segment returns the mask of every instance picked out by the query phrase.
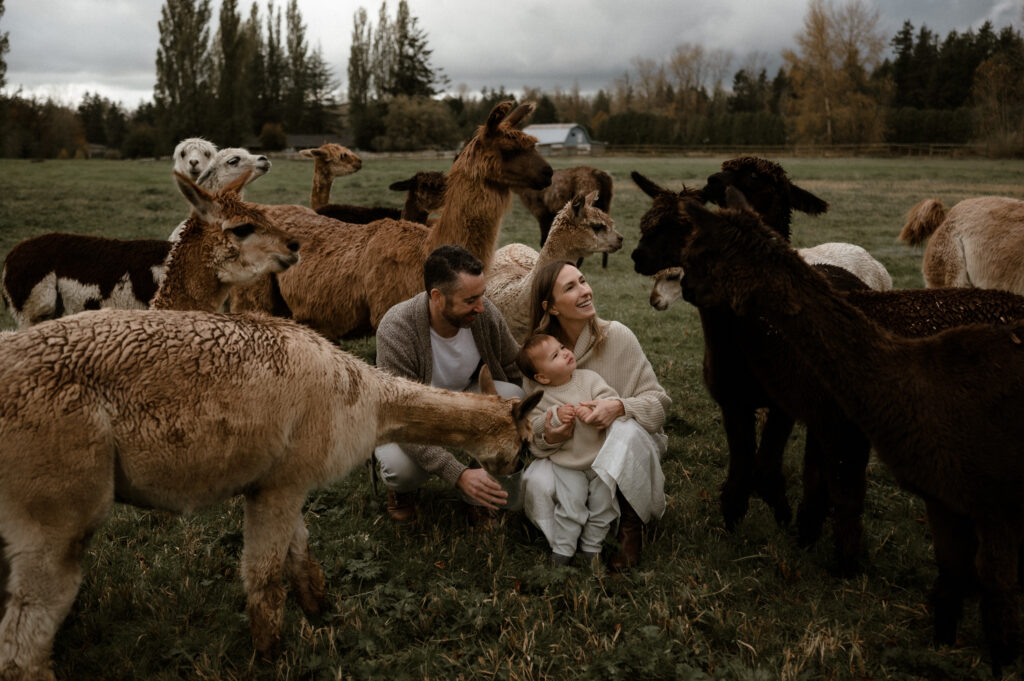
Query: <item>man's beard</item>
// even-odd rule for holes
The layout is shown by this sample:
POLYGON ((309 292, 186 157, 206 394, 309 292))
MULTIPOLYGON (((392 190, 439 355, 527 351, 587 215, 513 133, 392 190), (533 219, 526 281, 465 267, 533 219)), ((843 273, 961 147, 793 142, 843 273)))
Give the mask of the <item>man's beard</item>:
POLYGON ((446 302, 445 306, 441 313, 442 317, 450 324, 454 327, 459 328, 469 328, 477 316, 477 313, 471 312, 461 316, 454 315, 451 311, 451 306, 446 302))

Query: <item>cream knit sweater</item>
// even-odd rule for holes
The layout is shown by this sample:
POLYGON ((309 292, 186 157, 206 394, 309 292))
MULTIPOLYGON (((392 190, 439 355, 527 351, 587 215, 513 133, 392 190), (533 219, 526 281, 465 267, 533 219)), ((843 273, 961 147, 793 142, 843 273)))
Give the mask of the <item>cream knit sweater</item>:
MULTIPOLYGON (((576 369, 568 382, 559 386, 545 385, 543 398, 531 414, 533 427, 543 429, 547 411, 552 411, 552 424, 562 425, 556 411, 559 406, 590 400, 618 398, 618 394, 594 371, 583 369, 576 369)), ((600 450, 606 432, 577 420, 572 439, 562 444, 561 448, 552 450, 535 447, 531 448, 536 457, 546 458, 565 468, 576 470, 585 470, 589 468, 600 450)))

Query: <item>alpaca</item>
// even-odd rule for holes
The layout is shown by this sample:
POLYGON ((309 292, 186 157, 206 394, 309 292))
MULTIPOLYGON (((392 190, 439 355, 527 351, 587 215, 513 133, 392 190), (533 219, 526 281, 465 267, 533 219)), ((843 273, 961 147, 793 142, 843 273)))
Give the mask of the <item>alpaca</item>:
MULTIPOLYGON (((231 184, 244 175, 248 176, 247 184, 269 172, 272 163, 265 156, 252 154, 243 148, 225 148, 216 153, 206 168, 195 182, 200 186, 215 192, 231 184)), ((168 239, 173 242, 180 238, 182 231, 185 227, 187 220, 183 220, 172 232, 168 239)), ((243 187, 239 187, 238 192, 241 197, 243 187)))
POLYGON ((618 251, 622 246, 623 236, 614 229, 614 223, 607 213, 596 207, 599 192, 593 191, 585 196, 580 194, 567 203, 555 217, 547 239, 539 254, 527 245, 516 243, 507 245, 497 251, 487 275, 487 296, 501 311, 513 336, 521 343, 529 333, 530 293, 534 274, 551 262, 562 260, 574 261, 596 252, 606 253, 618 251))
POLYGON ((6 257, 2 277, 4 303, 20 329, 48 320, 82 311, 105 308, 146 309, 163 288, 161 307, 214 311, 209 301, 225 299, 229 285, 249 284, 269 272, 281 271, 296 260, 297 243, 267 220, 257 205, 242 203, 235 194, 249 179, 243 175, 214 197, 180 174, 176 174, 177 185, 198 215, 188 219, 185 234, 192 232, 187 244, 158 240, 118 240, 86 235, 50 233, 20 241, 6 257))
POLYGON ((940 200, 927 199, 916 204, 909 213, 899 238, 913 247, 927 240, 922 267, 925 284, 930 288, 955 286, 1000 289, 1024 295, 1024 262, 1020 259, 1024 248, 1024 201, 1007 197, 988 196, 963 200, 946 212, 940 200))
POLYGON ((186 175, 194 182, 197 182, 201 174, 208 166, 217 152, 217 147, 212 143, 197 136, 180 141, 176 146, 173 153, 173 171, 186 175))
POLYGON ((399 217, 403 220, 425 224, 432 224, 430 215, 443 207, 447 182, 444 174, 438 171, 418 171, 408 179, 394 182, 388 186, 390 190, 407 192, 407 197, 399 217))
MULTIPOLYGON (((860 246, 839 242, 828 242, 813 247, 798 249, 798 253, 807 263, 822 268, 829 266, 845 270, 870 289, 883 291, 892 289, 892 279, 883 265, 860 246)), ((662 312, 682 296, 683 269, 675 267, 655 272, 650 299, 651 306, 662 312)), ((843 287, 846 291, 857 287, 855 282, 850 282, 843 287)), ((833 271, 829 281, 844 275, 840 272, 833 271)))
MULTIPOLYGON (((81 562, 88 540, 102 524, 114 501, 184 513, 240 495, 245 496, 245 523, 241 567, 255 649, 262 658, 272 657, 280 644, 286 578, 305 615, 318 615, 327 605, 323 572, 309 550, 302 506, 309 490, 339 479, 368 458, 377 444, 398 440, 461 447, 496 475, 511 472, 532 431, 527 417, 542 393, 518 401, 487 394, 454 393, 393 376, 349 355, 306 327, 272 317, 158 310, 105 310, 52 321, 6 337, 0 343, 0 403, 6 405, 0 415, 0 575, 5 575, 6 606, 0 618, 0 678, 54 679, 49 660, 54 634, 71 607, 81 580, 81 562)), ((494 393, 488 370, 482 369, 480 383, 494 393)))
POLYGON ((316 210, 330 203, 330 194, 334 178, 353 174, 362 168, 362 162, 359 156, 346 147, 332 143, 325 143, 321 147, 300 150, 299 154, 304 157, 314 159, 314 172, 310 203, 311 209, 316 210))
MULTIPOLYGON (((514 108, 510 100, 494 106, 487 121, 461 151, 448 173, 445 203, 437 224, 432 227, 406 221, 382 220, 364 225, 348 225, 339 231, 337 222, 297 206, 267 207, 268 215, 282 227, 303 241, 300 263, 277 277, 280 293, 295 320, 309 325, 329 338, 338 339, 371 334, 388 308, 422 291, 422 266, 430 252, 444 243, 464 246, 488 267, 493 259, 502 217, 509 207, 512 187, 544 187, 550 180, 552 170, 535 148, 536 140, 515 127, 534 109, 531 103, 514 108)), ((232 290, 230 309, 271 311, 273 300, 270 281, 264 281, 260 286, 232 290)))
MULTIPOLYGON (((732 337, 753 380, 775 407, 766 424, 762 444, 754 459, 737 464, 730 460, 730 474, 747 486, 747 497, 753 489, 780 505, 784 502, 783 449, 794 418, 808 424, 804 466, 804 495, 798 514, 799 543, 809 545, 819 537, 830 508, 834 509, 836 571, 847 575, 859 569, 866 468, 870 448, 867 439, 826 393, 821 383, 776 331, 758 320, 739 320, 732 327, 732 337)), ((838 281, 846 285, 845 299, 891 331, 907 337, 924 337, 958 325, 980 322, 1003 322, 1024 317, 1024 297, 1000 291, 951 289, 873 292, 846 270, 822 264, 812 266, 835 287, 838 281), (844 282, 835 272, 853 280, 844 282)), ((657 225, 644 216, 645 229, 633 257, 638 272, 649 273, 680 265, 679 255, 691 226, 675 193, 664 189, 655 204, 673 203, 678 207, 675 219, 663 213, 657 225)), ((702 317, 717 314, 718 310, 700 308, 702 317)))
POLYGON ((1019 417, 1024 405, 1024 323, 960 326, 923 339, 903 339, 881 328, 837 293, 749 210, 724 210, 716 215, 694 204, 683 206, 693 226, 685 247, 677 253, 686 272, 684 289, 687 299, 705 308, 729 307, 740 318, 763 318, 780 331, 851 420, 863 430, 900 485, 925 499, 939 573, 932 596, 936 643, 954 643, 965 595, 980 586, 982 621, 996 676, 1016 657, 1019 626, 1018 593, 1019 552, 1024 534, 1024 512, 1020 492, 1024 482, 1024 422, 1019 417))
MULTIPOLYGON (((555 217, 565 204, 578 194, 587 194, 596 190, 599 194, 599 200, 595 206, 606 213, 610 213, 610 206, 613 194, 613 181, 611 175, 604 171, 590 166, 577 166, 553 171, 551 185, 541 190, 525 188, 516 189, 516 192, 522 203, 538 222, 541 234, 540 244, 543 248, 555 217)), ((602 267, 607 267, 607 253, 602 253, 602 267)))

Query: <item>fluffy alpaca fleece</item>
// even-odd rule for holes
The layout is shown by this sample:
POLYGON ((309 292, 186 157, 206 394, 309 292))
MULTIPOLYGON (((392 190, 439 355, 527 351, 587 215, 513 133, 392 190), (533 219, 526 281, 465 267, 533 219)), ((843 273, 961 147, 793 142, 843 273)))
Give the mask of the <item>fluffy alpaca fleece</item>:
MULTIPOLYGON (((49 322, 0 339, 0 470, 0 574, 7 597, 0 621, 0 679, 54 679, 48 663, 55 632, 70 609, 81 579, 81 560, 90 536, 101 526, 114 501, 185 513, 242 494, 245 498, 245 525, 241 567, 256 652, 270 657, 279 644, 285 596, 284 577, 306 615, 316 615, 326 606, 324 576, 308 547, 302 505, 309 490, 339 478, 369 457, 375 445, 396 440, 462 447, 494 473, 509 473, 531 433, 528 417, 541 392, 521 402, 487 394, 452 393, 389 375, 346 353, 310 329, 272 317, 189 312, 106 310, 49 322)), ((489 373, 482 370, 481 383, 489 385, 489 373)))
POLYGON ((187 176, 194 182, 198 182, 200 176, 207 168, 217 152, 217 146, 204 139, 197 137, 183 139, 177 144, 173 153, 173 171, 187 176))
MULTIPOLYGON (((533 104, 523 104, 513 110, 512 101, 496 104, 488 119, 458 156, 449 172, 443 210, 437 224, 431 228, 407 221, 382 220, 365 225, 348 225, 339 230, 337 222, 296 206, 269 207, 268 215, 303 242, 300 263, 278 277, 280 294, 295 320, 307 324, 333 339, 371 334, 388 308, 414 295, 423 289, 422 268, 428 254, 442 244, 462 245, 488 266, 493 258, 502 218, 509 206, 512 186, 544 187, 550 180, 551 168, 535 149, 536 139, 515 128, 532 109, 533 104)), ((269 281, 260 286, 231 292, 231 310, 272 311, 274 298, 269 281)))
POLYGON ((16 245, 7 256, 2 274, 4 303, 20 328, 83 311, 106 308, 125 309, 146 309, 163 290, 159 305, 165 309, 192 309, 214 311, 211 301, 224 299, 230 286, 250 283, 270 272, 279 272, 295 262, 297 242, 270 222, 255 204, 247 204, 239 200, 236 192, 248 180, 244 175, 213 196, 179 173, 175 179, 196 214, 186 222, 191 235, 186 245, 160 240, 117 240, 87 235, 56 233, 29 238, 16 245))
POLYGON ((541 235, 540 242, 542 247, 545 243, 555 218, 565 205, 577 195, 599 192, 595 207, 609 214, 613 191, 613 179, 607 172, 590 166, 575 166, 570 168, 558 169, 553 172, 551 183, 548 187, 542 189, 520 188, 515 190, 522 203, 538 221, 541 235))
POLYGON ((1024 421, 1019 416, 1024 408, 1024 324, 960 326, 924 339, 903 339, 879 327, 848 303, 748 210, 726 210, 717 215, 690 204, 684 208, 695 225, 679 262, 687 272, 684 288, 688 299, 703 307, 727 306, 741 318, 764 318, 779 330, 846 414, 865 433, 900 485, 924 498, 939 570, 932 600, 936 642, 954 644, 965 595, 980 586, 982 619, 996 677, 1016 657, 1019 631, 1018 586, 1019 553, 1024 532, 1024 421))
POLYGON ((971 287, 1007 290, 1024 295, 1024 201, 1005 197, 987 196, 963 200, 946 212, 940 200, 926 199, 915 205, 908 214, 899 238, 912 247, 927 240, 922 266, 925 284, 928 288, 951 287, 971 287))
POLYGON ((610 253, 620 250, 624 237, 615 230, 614 222, 606 212, 596 207, 598 193, 594 191, 586 195, 578 195, 564 206, 555 218, 549 236, 539 253, 525 244, 509 244, 497 251, 487 275, 487 296, 501 311, 512 334, 521 343, 529 333, 530 307, 530 292, 535 273, 551 262, 562 260, 575 261, 593 253, 610 253))

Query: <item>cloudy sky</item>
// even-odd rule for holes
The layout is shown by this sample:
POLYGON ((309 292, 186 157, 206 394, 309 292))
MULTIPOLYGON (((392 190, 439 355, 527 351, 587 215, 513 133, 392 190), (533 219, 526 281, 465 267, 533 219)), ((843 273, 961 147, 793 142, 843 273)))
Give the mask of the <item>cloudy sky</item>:
MULTIPOLYGON (((781 63, 780 51, 792 47, 807 7, 807 0, 718 0, 700 3, 689 0, 518 0, 408 0, 411 11, 427 34, 433 64, 449 76, 453 90, 464 84, 470 93, 503 85, 514 92, 526 86, 569 89, 577 83, 585 93, 607 87, 629 67, 634 56, 661 60, 682 42, 731 51, 735 68, 753 53, 772 71, 781 63)), ((97 92, 130 108, 152 99, 161 0, 5 0, 6 12, 0 19, 0 32, 9 32, 7 91, 49 97, 76 106, 85 91, 97 92)), ((882 31, 888 39, 909 19, 917 29, 923 24, 943 36, 951 30, 965 31, 990 19, 997 28, 1009 25, 1024 29, 1024 0, 877 0, 882 31)), ((353 13, 363 5, 375 23, 379 0, 298 0, 311 46, 319 46, 344 89, 353 13)), ((213 31, 220 2, 213 0, 213 31)), ((239 1, 246 16, 252 0, 239 1)), ((392 17, 397 0, 388 2, 392 17)))

